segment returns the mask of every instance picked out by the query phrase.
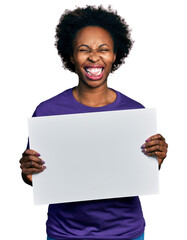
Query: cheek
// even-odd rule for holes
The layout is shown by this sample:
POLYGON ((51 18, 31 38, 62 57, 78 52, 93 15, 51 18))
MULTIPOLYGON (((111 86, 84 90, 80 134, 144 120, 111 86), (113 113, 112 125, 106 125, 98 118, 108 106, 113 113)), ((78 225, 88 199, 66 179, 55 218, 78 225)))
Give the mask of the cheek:
POLYGON ((80 71, 79 68, 80 70, 81 63, 81 59, 76 56, 75 58, 74 56, 74 62, 73 63, 75 66, 76 72, 80 71))
POLYGON ((115 56, 113 54, 109 54, 109 55, 102 56, 102 59, 107 63, 112 65, 115 60, 115 56))
POLYGON ((80 55, 76 57, 75 65, 80 68, 84 63, 86 61, 87 57, 82 55, 80 55))

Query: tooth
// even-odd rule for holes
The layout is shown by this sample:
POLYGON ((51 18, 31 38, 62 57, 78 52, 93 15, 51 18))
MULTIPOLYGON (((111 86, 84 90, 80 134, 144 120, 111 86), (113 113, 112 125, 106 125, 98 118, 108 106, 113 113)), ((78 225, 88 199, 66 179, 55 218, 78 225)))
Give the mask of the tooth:
POLYGON ((86 71, 91 74, 98 75, 100 75, 102 71, 102 68, 87 68, 86 71))

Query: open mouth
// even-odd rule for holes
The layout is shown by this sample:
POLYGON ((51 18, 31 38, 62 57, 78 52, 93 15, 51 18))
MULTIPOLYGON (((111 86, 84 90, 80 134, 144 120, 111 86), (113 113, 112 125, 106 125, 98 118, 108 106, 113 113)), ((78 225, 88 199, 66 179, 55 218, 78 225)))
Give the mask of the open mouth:
POLYGON ((86 75, 89 79, 94 80, 98 80, 102 78, 104 71, 104 67, 86 67, 84 68, 85 70, 86 75))

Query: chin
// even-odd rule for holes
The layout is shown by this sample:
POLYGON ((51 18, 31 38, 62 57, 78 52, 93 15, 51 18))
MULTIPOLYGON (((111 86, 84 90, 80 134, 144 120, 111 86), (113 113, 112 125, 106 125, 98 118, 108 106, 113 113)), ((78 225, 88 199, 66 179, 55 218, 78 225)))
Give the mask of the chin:
POLYGON ((108 85, 105 83, 107 83, 107 79, 103 80, 104 79, 96 80, 88 80, 88 79, 85 81, 84 82, 88 87, 92 88, 96 88, 100 87, 104 85, 108 85))

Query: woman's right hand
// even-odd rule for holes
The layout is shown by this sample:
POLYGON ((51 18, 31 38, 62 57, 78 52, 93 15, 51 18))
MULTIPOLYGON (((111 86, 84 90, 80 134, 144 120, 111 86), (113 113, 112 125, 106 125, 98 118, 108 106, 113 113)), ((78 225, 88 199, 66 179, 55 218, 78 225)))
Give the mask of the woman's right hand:
POLYGON ((23 180, 27 183, 31 185, 32 185, 32 175, 38 173, 40 173, 44 171, 46 167, 42 165, 45 163, 40 157, 39 159, 40 154, 33 150, 29 149, 27 149, 22 155, 22 157, 19 162, 20 162, 20 167, 22 170, 22 172, 23 180), (26 176, 26 180, 25 178, 26 176))

